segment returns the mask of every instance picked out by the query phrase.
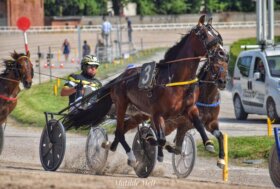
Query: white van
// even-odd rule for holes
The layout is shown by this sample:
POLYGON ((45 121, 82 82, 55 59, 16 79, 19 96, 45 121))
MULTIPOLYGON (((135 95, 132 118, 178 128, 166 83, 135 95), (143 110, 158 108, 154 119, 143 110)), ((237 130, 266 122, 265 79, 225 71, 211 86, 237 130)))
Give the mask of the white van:
POLYGON ((247 119, 248 114, 254 114, 267 115, 273 120, 280 121, 280 47, 270 47, 263 50, 260 49, 244 51, 240 53, 235 65, 233 80, 233 87, 232 91, 233 101, 236 119, 241 120, 247 119))

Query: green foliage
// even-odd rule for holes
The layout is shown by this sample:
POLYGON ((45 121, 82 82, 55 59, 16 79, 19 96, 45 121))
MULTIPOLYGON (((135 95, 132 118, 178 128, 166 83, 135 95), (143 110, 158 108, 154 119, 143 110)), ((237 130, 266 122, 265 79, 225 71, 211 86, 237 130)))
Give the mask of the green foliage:
POLYGON ((153 0, 134 0, 135 3, 137 3, 137 13, 143 16, 148 15, 154 15, 156 14, 155 3, 154 5, 153 0))
POLYGON ((57 0, 45 0, 44 4, 45 8, 45 15, 48 16, 71 16, 76 15, 87 16, 98 15, 102 14, 106 11, 107 1, 105 0, 57 0))
MULTIPOLYGON (((260 159, 268 159, 269 153, 271 147, 274 143, 275 142, 274 137, 262 136, 243 136, 241 137, 229 137, 228 142, 228 152, 229 160, 233 160, 240 159, 241 161, 245 160, 260 159)), ((218 157, 218 145, 217 140, 214 140, 214 144, 216 151, 213 155, 205 151, 204 146, 201 142, 198 146, 198 154, 203 156, 218 157)))
MULTIPOLYGON (((211 13, 227 11, 250 12, 255 12, 256 8, 256 0, 234 0, 236 1, 228 0, 113 0, 113 9, 116 15, 121 15, 121 8, 128 4, 130 2, 135 2, 137 5, 137 13, 143 16, 147 15, 166 14, 177 14, 194 13, 198 13, 205 9, 207 13, 211 13)), ((44 0, 45 8, 45 16, 61 16, 82 15, 86 16, 99 15, 103 15, 107 14, 107 4, 108 0, 44 0)), ((280 10, 279 0, 274 1, 275 10, 280 10)))
POLYGON ((160 2, 156 5, 157 7, 157 13, 162 14, 182 14, 186 13, 187 8, 189 11, 190 7, 189 4, 186 3, 185 0, 166 0, 161 2, 160 2))

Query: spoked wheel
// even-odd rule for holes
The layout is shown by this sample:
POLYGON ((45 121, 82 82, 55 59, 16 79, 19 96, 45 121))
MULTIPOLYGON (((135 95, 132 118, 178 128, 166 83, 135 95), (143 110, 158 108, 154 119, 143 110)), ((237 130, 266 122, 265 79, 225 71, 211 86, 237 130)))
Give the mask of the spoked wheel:
POLYGON ((108 137, 106 132, 103 128, 99 127, 95 127, 97 128, 91 128, 88 135, 87 139, 86 148, 86 158, 88 167, 97 174, 102 174, 102 172, 106 164, 106 163, 108 156, 108 150, 103 148, 101 146, 103 142, 108 141, 108 137))
POLYGON ((135 172, 138 177, 145 178, 149 176, 153 170, 156 162, 158 150, 157 146, 153 146, 148 143, 144 138, 147 134, 152 135, 156 138, 156 137, 152 129, 148 127, 144 126, 139 129, 139 130, 136 134, 134 139, 132 148, 138 163, 136 168, 134 168, 135 172))
POLYGON ((174 171, 178 178, 186 178, 192 171, 195 163, 196 157, 196 146, 195 141, 192 135, 193 134, 191 134, 187 132, 185 135, 183 142, 182 141, 181 153, 177 155, 176 154, 172 154, 172 163, 174 171))
POLYGON ((4 129, 2 125, 0 125, 0 155, 1 155, 4 143, 4 129))
POLYGON ((280 187, 280 163, 278 159, 277 149, 276 144, 274 144, 271 149, 270 151, 269 158, 269 171, 270 177, 273 183, 277 188, 280 187))
POLYGON ((64 157, 65 151, 66 142, 65 131, 63 126, 60 121, 54 120, 54 119, 49 121, 48 125, 45 126, 41 135, 39 152, 41 163, 43 167, 46 171, 54 171, 58 169, 64 157))

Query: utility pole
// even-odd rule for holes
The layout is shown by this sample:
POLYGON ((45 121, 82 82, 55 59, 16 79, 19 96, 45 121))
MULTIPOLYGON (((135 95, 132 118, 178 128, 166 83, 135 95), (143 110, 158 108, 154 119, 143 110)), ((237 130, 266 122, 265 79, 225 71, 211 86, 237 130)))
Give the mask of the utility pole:
POLYGON ((274 42, 274 1, 272 0, 256 0, 257 5, 256 3, 257 22, 257 29, 256 33, 257 35, 257 39, 258 43, 263 43, 268 44, 266 43, 273 44, 274 42))

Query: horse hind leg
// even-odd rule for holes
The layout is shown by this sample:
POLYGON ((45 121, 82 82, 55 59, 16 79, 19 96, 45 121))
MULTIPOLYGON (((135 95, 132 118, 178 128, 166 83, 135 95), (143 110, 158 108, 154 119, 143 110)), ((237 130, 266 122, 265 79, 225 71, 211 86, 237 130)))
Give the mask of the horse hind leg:
MULTIPOLYGON (((145 115, 141 114, 137 114, 133 116, 128 117, 130 118, 124 121, 124 133, 125 133, 130 130, 135 128, 141 123, 149 119, 149 117, 145 115)), ((119 141, 117 137, 115 137, 114 141, 111 143, 109 143, 109 149, 114 152, 114 150, 115 152, 119 143, 119 141)))
POLYGON ((124 137, 125 132, 124 123, 125 114, 128 103, 124 100, 120 103, 116 104, 117 112, 117 126, 115 134, 115 140, 118 140, 122 145, 125 150, 128 157, 128 165, 134 167, 138 166, 137 165, 136 159, 134 154, 132 150, 125 140, 125 135, 124 137))
POLYGON ((165 134, 164 132, 165 128, 165 124, 164 120, 162 116, 155 114, 157 115, 153 115, 153 119, 152 119, 157 132, 156 132, 158 148, 158 156, 157 158, 159 162, 162 162, 163 160, 164 155, 163 154, 163 147, 165 146, 166 142, 165 134))
POLYGON ((208 152, 214 153, 215 151, 213 142, 210 140, 209 139, 206 133, 202 122, 200 118, 199 117, 198 109, 196 108, 194 109, 190 112, 191 115, 189 117, 192 122, 194 126, 200 134, 203 141, 204 147, 205 145, 205 150, 210 151, 208 152))

